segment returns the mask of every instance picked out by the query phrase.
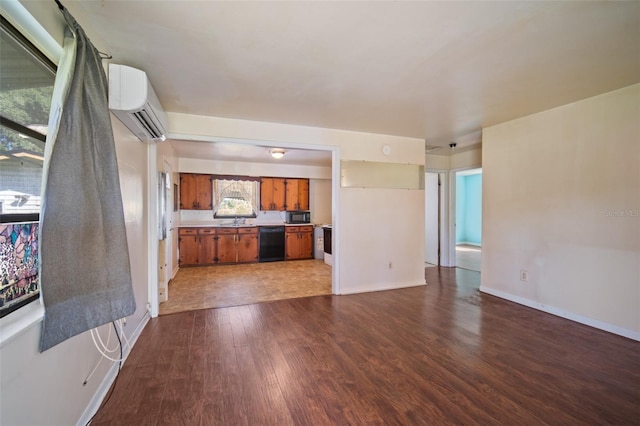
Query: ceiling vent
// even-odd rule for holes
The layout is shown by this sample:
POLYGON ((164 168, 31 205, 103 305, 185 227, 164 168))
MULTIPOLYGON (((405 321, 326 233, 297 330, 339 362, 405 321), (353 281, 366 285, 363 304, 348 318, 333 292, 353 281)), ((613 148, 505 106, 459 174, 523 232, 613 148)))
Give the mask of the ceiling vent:
POLYGON ((164 141, 166 137, 166 115, 149 81, 145 72, 125 65, 109 64, 109 108, 120 121, 128 128, 143 142, 148 143, 164 141))

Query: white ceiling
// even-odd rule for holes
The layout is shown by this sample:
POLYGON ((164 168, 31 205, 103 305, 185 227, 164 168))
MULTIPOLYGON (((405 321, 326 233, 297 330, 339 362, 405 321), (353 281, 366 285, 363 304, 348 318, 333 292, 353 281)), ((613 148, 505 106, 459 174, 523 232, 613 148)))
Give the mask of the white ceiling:
MULTIPOLYGON (((118 1, 114 0, 63 2, 92 39, 100 40, 99 48, 113 55, 113 62, 145 69, 166 111, 408 136, 426 140, 426 146, 447 146, 454 140, 461 148, 479 142, 482 128, 640 82, 640 2, 532 2, 520 1, 482 2, 366 2, 314 2, 118 1)), ((184 154, 194 155, 203 143, 184 144, 184 154)), ((211 149, 212 155, 227 155, 226 146, 211 149)), ((241 146, 240 159, 249 155, 250 148, 241 146)))

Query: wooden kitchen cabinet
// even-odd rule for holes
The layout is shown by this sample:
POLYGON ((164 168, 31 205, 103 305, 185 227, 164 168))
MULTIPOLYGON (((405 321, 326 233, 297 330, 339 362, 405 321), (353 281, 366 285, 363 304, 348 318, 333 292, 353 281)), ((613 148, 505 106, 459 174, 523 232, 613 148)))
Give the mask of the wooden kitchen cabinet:
POLYGON ((239 228, 238 231, 237 256, 237 262, 240 263, 258 262, 259 252, 258 227, 251 227, 249 228, 239 228))
POLYGON ((214 228, 179 228, 179 266, 186 266, 214 264, 215 259, 215 232, 214 228))
POLYGON ((258 236, 258 227, 240 227, 238 228, 217 228, 218 235, 217 246, 217 254, 216 263, 244 263, 257 262, 259 253, 258 236))
POLYGON ((199 249, 197 232, 197 228, 179 228, 179 265, 183 266, 198 265, 198 257, 199 249))
POLYGON ((262 177, 260 184, 260 210, 267 211, 267 210, 284 211, 285 209, 285 183, 286 179, 280 178, 262 177))
POLYGON ((309 179, 299 178, 279 178, 261 177, 260 194, 260 210, 274 210, 278 211, 293 210, 309 210, 309 179))
POLYGON ((285 260, 309 259, 313 258, 313 226, 287 226, 285 229, 285 260))
POLYGON ((309 179, 286 179, 285 202, 286 206, 286 210, 309 210, 309 179))
POLYGON ((226 264, 229 263, 236 263, 237 255, 237 228, 216 228, 217 246, 216 263, 226 264))
POLYGON ((216 227, 203 227, 199 228, 179 228, 179 262, 180 266, 209 265, 257 262, 259 253, 258 232, 258 227, 240 227, 236 228, 216 227))
POLYGON ((180 173, 180 209, 193 210, 212 210, 212 190, 211 175, 202 174, 180 173))
POLYGON ((199 247, 198 252, 198 264, 213 264, 215 261, 216 251, 215 228, 206 227, 208 228, 198 228, 198 243, 199 247))

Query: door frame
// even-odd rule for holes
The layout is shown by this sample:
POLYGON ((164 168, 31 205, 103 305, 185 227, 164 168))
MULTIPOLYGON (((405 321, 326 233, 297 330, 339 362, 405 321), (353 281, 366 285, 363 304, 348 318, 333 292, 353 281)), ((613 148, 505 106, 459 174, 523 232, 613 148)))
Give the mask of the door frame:
MULTIPOLYGON (((199 135, 169 133, 166 138, 174 140, 185 140, 205 142, 223 142, 261 146, 270 145, 276 145, 281 148, 317 150, 328 151, 332 153, 332 185, 332 242, 333 261, 332 268, 332 294, 340 294, 340 247, 337 243, 340 231, 340 168, 341 154, 339 146, 321 145, 273 141, 257 140, 199 135)), ((149 257, 147 266, 149 279, 148 286, 148 306, 152 319, 159 315, 159 283, 158 264, 159 260, 158 253, 157 227, 158 223, 157 212, 158 204, 157 187, 157 179, 158 165, 157 148, 154 144, 150 144, 147 153, 148 174, 147 191, 149 203, 147 214, 148 226, 148 237, 147 241, 149 257)))
POLYGON ((449 185, 450 177, 449 170, 427 168, 424 173, 434 173, 438 174, 439 180, 439 238, 439 266, 447 267, 452 265, 450 263, 449 236, 449 222, 450 224, 449 211, 450 207, 449 200, 449 185))
POLYGON ((456 267, 456 181, 457 173, 466 171, 479 169, 482 170, 482 165, 471 166, 460 168, 450 170, 448 174, 449 186, 449 203, 448 220, 449 224, 448 229, 448 248, 449 266, 456 267))

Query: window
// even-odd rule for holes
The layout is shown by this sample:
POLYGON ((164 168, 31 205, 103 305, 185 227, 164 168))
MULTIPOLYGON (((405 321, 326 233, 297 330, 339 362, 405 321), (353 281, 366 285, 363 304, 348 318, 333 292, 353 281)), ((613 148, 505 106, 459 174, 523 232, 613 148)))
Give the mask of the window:
POLYGON ((257 204, 258 183, 256 179, 239 177, 235 179, 223 179, 213 178, 214 205, 214 218, 251 217, 256 217, 257 204))
POLYGON ((57 67, 1 16, 0 49, 0 318, 37 298, 39 294, 38 265, 38 222, 41 203, 40 192, 45 143, 50 105, 57 67))

